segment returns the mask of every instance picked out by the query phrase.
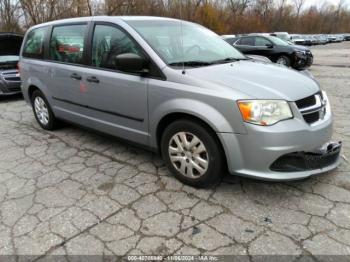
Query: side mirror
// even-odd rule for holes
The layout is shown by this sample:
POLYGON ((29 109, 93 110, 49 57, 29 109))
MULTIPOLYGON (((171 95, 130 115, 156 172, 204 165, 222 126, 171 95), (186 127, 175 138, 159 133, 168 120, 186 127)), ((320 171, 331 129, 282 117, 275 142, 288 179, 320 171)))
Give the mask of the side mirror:
POLYGON ((148 64, 148 60, 136 54, 132 53, 124 53, 126 54, 121 54, 116 56, 115 59, 115 65, 118 70, 126 72, 143 74, 147 74, 148 72, 147 66, 148 64))
POLYGON ((266 47, 271 49, 275 46, 273 44, 266 44, 266 47))

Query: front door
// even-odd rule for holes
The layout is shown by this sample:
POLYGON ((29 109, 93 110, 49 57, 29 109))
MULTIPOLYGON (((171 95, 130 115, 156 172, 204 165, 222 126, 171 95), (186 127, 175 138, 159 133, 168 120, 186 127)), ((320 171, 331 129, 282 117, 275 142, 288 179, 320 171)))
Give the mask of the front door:
POLYGON ((96 121, 96 125, 102 127, 103 130, 114 135, 143 144, 148 144, 148 117, 147 94, 147 87, 148 79, 139 75, 122 72, 116 69, 115 63, 115 59, 117 55, 125 53, 134 53, 142 56, 143 52, 129 35, 117 26, 102 24, 95 24, 93 32, 91 52, 91 67, 85 69, 86 97, 85 103, 88 105, 90 116, 96 121))
POLYGON ((274 51, 274 46, 272 42, 266 38, 258 36, 256 37, 255 38, 255 42, 256 54, 259 55, 267 57, 271 59, 272 55, 272 54, 274 51))

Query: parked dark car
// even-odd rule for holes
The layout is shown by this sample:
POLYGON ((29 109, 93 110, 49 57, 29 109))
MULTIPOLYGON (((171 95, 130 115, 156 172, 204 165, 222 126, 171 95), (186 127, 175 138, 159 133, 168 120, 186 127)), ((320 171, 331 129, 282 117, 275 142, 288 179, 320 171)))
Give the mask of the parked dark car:
POLYGON ((308 48, 290 43, 273 36, 249 36, 232 39, 227 39, 225 40, 243 53, 247 55, 260 55, 269 58, 272 62, 280 64, 300 70, 304 69, 312 65, 313 61, 313 56, 311 52, 308 48))
POLYGON ((10 33, 0 33, 0 96, 16 94, 21 92, 20 86, 21 82, 17 66, 19 59, 19 55, 22 42, 24 36, 20 34, 10 33))

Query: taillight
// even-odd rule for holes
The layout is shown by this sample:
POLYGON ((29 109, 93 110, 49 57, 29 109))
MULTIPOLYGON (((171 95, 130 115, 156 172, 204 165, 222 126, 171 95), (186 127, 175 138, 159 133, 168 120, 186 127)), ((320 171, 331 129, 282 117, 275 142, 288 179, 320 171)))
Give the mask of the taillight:
POLYGON ((20 62, 18 62, 17 65, 17 67, 16 67, 18 71, 19 74, 20 72, 20 62))

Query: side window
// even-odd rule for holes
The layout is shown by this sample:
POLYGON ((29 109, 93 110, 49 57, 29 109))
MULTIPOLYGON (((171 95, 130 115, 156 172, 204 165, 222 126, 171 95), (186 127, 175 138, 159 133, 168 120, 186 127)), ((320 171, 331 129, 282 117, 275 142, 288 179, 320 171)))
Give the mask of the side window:
POLYGON ((85 31, 87 27, 86 25, 68 25, 66 26, 60 26, 54 27, 50 41, 50 50, 49 54, 51 60, 68 63, 79 64, 83 64, 84 40, 85 31))
POLYGON ((24 45, 23 54, 24 57, 40 59, 42 59, 44 55, 44 41, 47 28, 48 27, 41 27, 43 28, 38 28, 33 30, 29 32, 27 38, 26 36, 26 41, 24 45))
POLYGON ((255 46, 264 46, 264 47, 268 45, 271 45, 272 44, 269 40, 262 37, 256 37, 255 40, 255 46))
POLYGON ((115 57, 118 55, 128 53, 134 53, 142 56, 142 51, 128 35, 121 30, 115 27, 106 25, 96 25, 94 30, 92 50, 92 65, 96 67, 110 69, 116 69, 115 61, 115 57))
POLYGON ((233 45, 237 40, 237 38, 226 38, 225 41, 231 45, 233 45))
POLYGON ((238 45, 243 45, 254 46, 254 38, 252 37, 247 37, 243 38, 236 43, 238 45))

